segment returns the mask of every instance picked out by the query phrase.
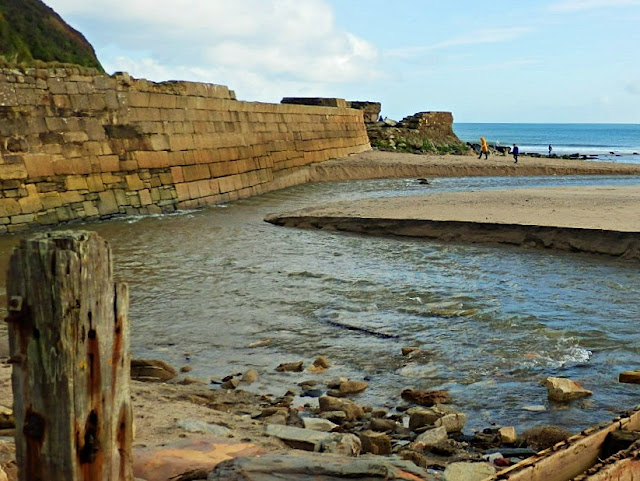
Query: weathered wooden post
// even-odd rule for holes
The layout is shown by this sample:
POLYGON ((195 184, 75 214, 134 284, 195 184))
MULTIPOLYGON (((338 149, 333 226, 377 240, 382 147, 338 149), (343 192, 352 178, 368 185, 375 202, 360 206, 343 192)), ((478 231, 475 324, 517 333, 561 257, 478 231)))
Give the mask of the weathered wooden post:
POLYGON ((37 234, 19 244, 11 258, 7 286, 9 334, 16 429, 16 452, 20 481, 129 481, 133 479, 131 457, 132 419, 129 384, 130 363, 128 313, 128 287, 125 283, 114 285, 110 246, 95 233, 66 231, 37 234))

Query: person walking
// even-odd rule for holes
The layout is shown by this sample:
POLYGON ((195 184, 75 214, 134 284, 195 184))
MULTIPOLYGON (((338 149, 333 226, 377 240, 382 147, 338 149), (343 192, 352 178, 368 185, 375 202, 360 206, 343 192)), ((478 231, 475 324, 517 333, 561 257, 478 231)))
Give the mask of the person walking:
POLYGON ((480 137, 481 146, 480 147, 480 153, 478 159, 481 159, 483 154, 485 155, 485 159, 488 159, 489 149, 486 139, 484 137, 480 137))
POLYGON ((514 142, 512 150, 512 154, 514 159, 514 163, 517 163, 518 161, 519 149, 517 145, 514 142))
POLYGON ((552 154, 552 147, 550 144, 548 147, 549 155, 550 158, 552 154))

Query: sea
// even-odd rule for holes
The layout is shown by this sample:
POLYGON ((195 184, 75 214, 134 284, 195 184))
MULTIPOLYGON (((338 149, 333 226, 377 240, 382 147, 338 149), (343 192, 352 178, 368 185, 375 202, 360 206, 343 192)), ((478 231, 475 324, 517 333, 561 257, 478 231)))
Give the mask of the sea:
POLYGON ((599 124, 577 123, 454 123, 453 129, 457 136, 465 142, 479 143, 480 136, 484 136, 490 145, 512 146, 516 142, 521 152, 548 155, 550 144, 553 153, 559 156, 577 154, 581 156, 591 156, 592 160, 631 163, 640 163, 640 124, 599 124))

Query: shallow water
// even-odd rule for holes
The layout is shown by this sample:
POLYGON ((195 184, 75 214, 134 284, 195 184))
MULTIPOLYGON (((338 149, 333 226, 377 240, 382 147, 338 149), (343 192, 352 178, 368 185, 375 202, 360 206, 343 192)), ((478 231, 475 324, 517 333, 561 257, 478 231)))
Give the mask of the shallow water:
MULTIPOLYGON (((494 423, 521 428, 548 422, 577 431, 640 403, 640 387, 617 383, 618 373, 640 365, 640 286, 637 263, 605 257, 501 246, 452 244, 416 239, 366 237, 342 233, 276 227, 263 221, 265 215, 332 201, 472 189, 566 185, 638 184, 639 177, 581 177, 521 178, 434 179, 427 188, 410 179, 331 183, 300 186, 220 206, 167 216, 132 218, 73 227, 95 230, 112 243, 117 278, 131 283, 132 354, 139 358, 162 358, 177 367, 191 364, 194 376, 212 380, 253 367, 259 370, 262 378, 250 389, 280 396, 295 383, 309 378, 324 380, 342 376, 370 380, 371 387, 355 401, 390 408, 403 403, 398 394, 405 388, 450 390, 457 407, 470 415, 470 428, 482 428, 494 423), (539 381, 550 375, 571 377, 595 392, 593 397, 565 406, 551 406, 539 381), (304 360, 307 365, 322 353, 335 365, 324 374, 274 372, 278 363, 304 360), (400 355, 402 346, 422 346, 420 354, 409 358, 400 355), (544 414, 524 411, 523 406, 543 404, 549 408, 544 414), (267 338, 274 340, 268 347, 250 348, 249 344, 267 338)), ((0 261, 3 268, 16 237, 0 238, 0 261)))

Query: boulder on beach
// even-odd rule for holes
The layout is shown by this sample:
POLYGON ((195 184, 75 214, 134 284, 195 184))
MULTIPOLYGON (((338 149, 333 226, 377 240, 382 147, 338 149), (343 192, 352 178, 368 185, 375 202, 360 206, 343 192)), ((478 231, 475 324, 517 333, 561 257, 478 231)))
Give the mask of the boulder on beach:
POLYGON ((364 411, 362 407, 351 401, 345 399, 328 396, 323 396, 319 398, 319 404, 320 412, 324 412, 341 411, 345 413, 347 422, 357 419, 361 419, 364 415, 364 411))
POLYGON ((131 379, 139 381, 150 382, 164 382, 173 379, 177 374, 176 370, 166 363, 160 360, 149 360, 131 359, 131 379))
POLYGON ((432 391, 406 389, 401 392, 401 397, 406 400, 418 404, 426 406, 432 406, 436 404, 445 404, 451 402, 451 395, 446 391, 442 390, 432 391))
POLYGON ((543 383, 547 387, 549 399, 553 401, 564 402, 589 396, 594 393, 584 388, 577 382, 567 378, 548 377, 543 383))
POLYGON ((298 362, 281 363, 275 370, 279 372, 302 372, 303 370, 303 360, 298 362))

